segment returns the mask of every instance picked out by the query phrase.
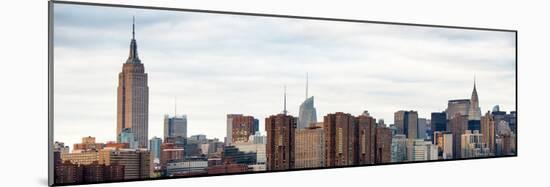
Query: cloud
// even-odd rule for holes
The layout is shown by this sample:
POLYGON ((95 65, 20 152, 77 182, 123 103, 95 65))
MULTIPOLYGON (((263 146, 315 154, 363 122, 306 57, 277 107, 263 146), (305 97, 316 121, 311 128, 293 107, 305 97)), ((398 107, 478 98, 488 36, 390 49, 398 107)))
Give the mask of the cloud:
POLYGON ((356 115, 367 109, 374 117, 385 119, 386 123, 393 123, 393 112, 401 109, 418 110, 421 117, 429 118, 429 113, 444 110, 449 99, 469 98, 472 90, 474 73, 477 78, 477 86, 482 110, 488 110, 498 103, 502 109, 511 110, 515 109, 515 33, 502 32, 343 22, 182 12, 68 5, 56 5, 54 21, 55 101, 55 139, 71 143, 79 141, 82 136, 97 136, 99 141, 115 140, 116 122, 116 90, 118 75, 127 56, 131 32, 131 17, 136 16, 136 33, 139 55, 149 76, 150 100, 149 136, 161 136, 163 115, 173 113, 174 97, 178 97, 178 112, 187 114, 189 119, 189 134, 205 134, 222 139, 225 134, 226 113, 239 113, 252 115, 258 118, 263 130, 264 117, 283 111, 283 84, 288 86, 288 111, 297 117, 299 105, 305 98, 305 73, 310 73, 310 95, 314 95, 319 119, 328 113, 342 111, 356 115))

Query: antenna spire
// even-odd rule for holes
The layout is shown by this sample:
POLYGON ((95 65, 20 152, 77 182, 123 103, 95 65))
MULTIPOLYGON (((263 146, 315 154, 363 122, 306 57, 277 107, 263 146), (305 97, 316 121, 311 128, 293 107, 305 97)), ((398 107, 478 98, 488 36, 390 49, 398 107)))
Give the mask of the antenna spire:
POLYGON ((286 115, 287 114, 286 105, 286 85, 284 85, 284 107, 283 114, 286 115))
POLYGON ((141 62, 138 56, 137 51, 137 44, 135 38, 135 16, 133 16, 132 19, 132 37, 131 41, 130 46, 129 56, 126 62, 127 63, 133 63, 140 64, 141 62))
POLYGON ((476 75, 474 73, 474 89, 476 86, 476 75))
POLYGON ((132 39, 135 39, 135 16, 133 16, 133 20, 131 21, 133 21, 132 28, 132 39))
POLYGON ((175 96, 174 101, 174 117, 178 116, 177 115, 177 96, 175 96))

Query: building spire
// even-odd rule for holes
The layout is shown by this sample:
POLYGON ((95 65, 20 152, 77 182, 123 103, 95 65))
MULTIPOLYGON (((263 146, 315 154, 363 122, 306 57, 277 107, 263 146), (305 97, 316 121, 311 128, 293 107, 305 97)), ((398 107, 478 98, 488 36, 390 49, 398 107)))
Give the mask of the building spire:
POLYGON ((308 73, 306 73, 306 99, 308 99, 308 73))
POLYGON ((283 114, 286 115, 287 115, 286 104, 286 85, 284 85, 284 107, 283 114))
POLYGON ((130 46, 130 50, 128 59, 127 59, 126 63, 135 63, 137 64, 141 63, 141 62, 138 56, 137 48, 137 44, 135 38, 135 16, 133 16, 132 23, 132 37, 130 46))
POLYGON ((476 88, 476 75, 474 73, 474 91, 476 88))
POLYGON ((177 96, 175 96, 174 101, 174 117, 176 117, 177 113, 177 96))

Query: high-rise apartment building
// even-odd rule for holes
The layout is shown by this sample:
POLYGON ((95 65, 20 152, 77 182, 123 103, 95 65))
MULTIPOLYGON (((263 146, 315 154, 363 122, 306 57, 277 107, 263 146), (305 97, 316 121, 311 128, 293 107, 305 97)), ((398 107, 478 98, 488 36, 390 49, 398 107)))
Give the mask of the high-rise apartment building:
POLYGON ((286 170, 294 168, 295 162, 295 130, 297 126, 297 118, 283 113, 284 114, 273 115, 265 119, 265 128, 267 132, 266 156, 267 158, 267 170, 286 170))
POLYGON ((387 163, 391 162, 391 152, 392 134, 391 129, 386 127, 378 127, 376 128, 375 149, 375 157, 374 162, 377 163, 387 163))
POLYGON ((327 167, 346 166, 353 165, 357 163, 357 134, 356 136, 357 131, 356 118, 350 114, 345 113, 341 112, 336 112, 338 113, 328 114, 324 117, 323 128, 325 132, 325 156, 326 158, 325 163, 327 167))
POLYGON ((363 165, 370 164, 374 164, 375 160, 376 138, 376 131, 377 127, 376 120, 366 111, 360 115, 356 117, 358 132, 357 131, 358 140, 357 138, 358 144, 358 164, 363 165))

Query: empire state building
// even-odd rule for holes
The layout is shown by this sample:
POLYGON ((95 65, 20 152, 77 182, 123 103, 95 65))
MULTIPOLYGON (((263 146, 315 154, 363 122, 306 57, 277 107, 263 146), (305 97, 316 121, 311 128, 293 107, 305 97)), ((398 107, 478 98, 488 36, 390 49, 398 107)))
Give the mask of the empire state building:
POLYGON ((138 56, 136 40, 135 39, 135 22, 132 23, 132 37, 130 45, 129 57, 123 65, 122 72, 119 73, 118 91, 117 98, 117 136, 118 138, 125 129, 129 129, 131 133, 133 133, 139 148, 147 148, 148 140, 148 108, 149 90, 147 82, 147 74, 144 70, 144 66, 141 62, 138 56))

